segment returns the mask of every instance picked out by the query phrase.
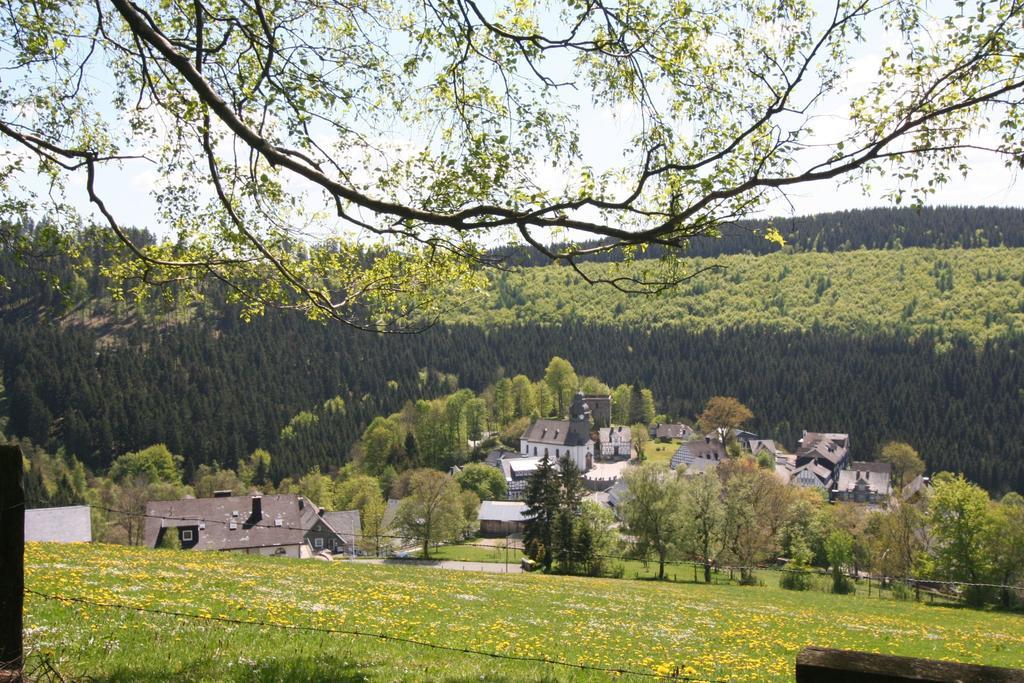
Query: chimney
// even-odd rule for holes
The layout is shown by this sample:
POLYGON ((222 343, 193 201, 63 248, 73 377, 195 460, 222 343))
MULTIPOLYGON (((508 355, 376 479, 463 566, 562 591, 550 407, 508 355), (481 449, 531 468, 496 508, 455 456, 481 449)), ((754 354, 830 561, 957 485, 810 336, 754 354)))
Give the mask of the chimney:
POLYGON ((213 498, 218 498, 231 497, 233 492, 230 490, 217 490, 213 492, 213 498))
POLYGON ((259 495, 255 495, 251 497, 252 510, 251 513, 251 519, 258 521, 262 520, 262 497, 259 495))

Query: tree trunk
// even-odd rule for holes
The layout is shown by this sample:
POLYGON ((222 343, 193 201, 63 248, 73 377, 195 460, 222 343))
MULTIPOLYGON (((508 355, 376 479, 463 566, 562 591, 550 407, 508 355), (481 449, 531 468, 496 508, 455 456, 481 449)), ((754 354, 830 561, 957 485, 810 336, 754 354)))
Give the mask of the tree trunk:
POLYGON ((658 579, 662 581, 665 577, 665 562, 666 562, 664 553, 659 553, 659 570, 658 579))
POLYGON ((704 566, 704 577, 705 583, 711 583, 711 565, 709 561, 705 561, 704 566))

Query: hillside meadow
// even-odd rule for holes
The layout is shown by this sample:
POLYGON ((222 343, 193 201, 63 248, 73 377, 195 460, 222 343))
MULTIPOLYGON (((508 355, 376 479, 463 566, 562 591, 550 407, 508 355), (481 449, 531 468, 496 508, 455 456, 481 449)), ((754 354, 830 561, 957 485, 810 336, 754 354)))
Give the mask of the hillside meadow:
POLYGON ((772 587, 749 588, 533 575, 497 575, 341 562, 328 563, 224 554, 149 550, 119 546, 27 544, 26 585, 30 591, 102 603, 207 617, 198 619, 46 599, 30 592, 26 597, 25 628, 30 668, 49 661, 65 678, 104 681, 174 680, 471 681, 654 680, 645 676, 618 675, 434 649, 422 645, 361 636, 294 630, 305 627, 380 634, 502 655, 547 659, 654 674, 679 672, 697 680, 791 681, 796 651, 809 644, 1007 666, 1024 666, 1024 619, 1015 615, 821 593, 792 593, 772 587), (231 619, 268 625, 227 623, 231 619))
MULTIPOLYGON (((942 339, 965 337, 980 345, 989 340, 1024 334, 1024 249, 1003 248, 955 249, 910 248, 901 250, 860 250, 831 253, 778 253, 762 256, 742 255, 685 259, 677 263, 682 273, 695 274, 691 279, 656 296, 626 294, 608 286, 590 286, 566 266, 531 267, 494 275, 489 289, 450 317, 449 321, 492 326, 530 322, 552 324, 568 321, 646 326, 679 326, 693 332, 743 326, 766 327, 790 332, 818 327, 847 334, 900 333, 915 337, 927 333, 942 339)), ((593 277, 635 276, 649 269, 656 277, 659 261, 639 260, 631 264, 585 263, 580 266, 593 277)))

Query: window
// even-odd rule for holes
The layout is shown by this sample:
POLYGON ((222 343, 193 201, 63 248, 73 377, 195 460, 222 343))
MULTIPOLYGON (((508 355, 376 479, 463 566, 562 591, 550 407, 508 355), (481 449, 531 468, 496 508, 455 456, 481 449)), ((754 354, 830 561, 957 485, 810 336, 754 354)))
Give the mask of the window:
POLYGON ((324 548, 323 547, 324 543, 323 539, 324 538, 318 537, 314 539, 314 547, 318 549, 324 548))
POLYGON ((190 542, 194 540, 193 531, 190 529, 183 529, 181 532, 181 542, 190 542))

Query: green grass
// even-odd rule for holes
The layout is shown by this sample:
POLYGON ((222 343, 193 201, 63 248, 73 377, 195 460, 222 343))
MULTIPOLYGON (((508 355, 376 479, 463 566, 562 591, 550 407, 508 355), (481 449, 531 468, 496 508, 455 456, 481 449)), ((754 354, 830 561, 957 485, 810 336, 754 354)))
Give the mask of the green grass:
MULTIPOLYGON (((25 582, 30 590, 109 603, 297 627, 356 630, 515 656, 543 657, 588 665, 667 673, 677 666, 691 676, 738 681, 791 681, 796 652, 807 644, 1008 666, 1024 666, 1024 620, 1020 616, 816 592, 794 593, 774 588, 597 579, 529 574, 501 575, 339 561, 331 563, 188 551, 155 551, 115 546, 28 544, 25 582)), ((67 678, 99 681, 258 680, 359 681, 546 681, 609 680, 607 675, 537 663, 517 662, 350 635, 316 633, 247 624, 230 624, 50 600, 27 595, 25 620, 30 669, 46 658, 67 678)))
MULTIPOLYGON (((503 563, 507 561, 517 565, 523 556, 521 549, 511 547, 506 554, 504 547, 481 547, 486 541, 476 538, 468 541, 464 544, 457 544, 447 545, 431 548, 430 553, 430 559, 439 560, 456 560, 478 562, 488 562, 503 563)), ((418 557, 422 555, 421 551, 414 554, 418 557)))
POLYGON ((661 465, 669 465, 672 457, 678 448, 681 442, 678 440, 672 440, 667 443, 663 443, 656 440, 651 440, 644 445, 644 456, 647 461, 661 465))

